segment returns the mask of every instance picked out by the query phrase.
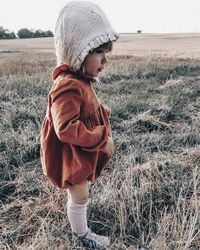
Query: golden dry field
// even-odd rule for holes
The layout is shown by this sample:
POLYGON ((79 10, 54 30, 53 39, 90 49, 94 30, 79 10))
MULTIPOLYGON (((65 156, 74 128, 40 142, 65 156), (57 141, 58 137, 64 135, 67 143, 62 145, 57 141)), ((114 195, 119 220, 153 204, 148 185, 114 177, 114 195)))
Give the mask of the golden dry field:
MULTIPOLYGON (((109 64, 100 77, 101 84, 95 88, 100 100, 111 108, 111 123, 115 147, 115 153, 108 168, 97 181, 91 185, 91 198, 88 209, 89 226, 97 233, 111 236, 111 244, 109 250, 195 250, 200 249, 200 89, 200 34, 195 34, 122 34, 109 58, 109 64)), ((52 37, 43 39, 0 40, 0 186, 0 250, 79 250, 84 249, 73 239, 67 216, 66 208, 67 196, 66 190, 60 190, 53 187, 42 172, 39 154, 40 148, 39 140, 41 123, 45 115, 47 103, 48 92, 52 84, 51 73, 56 64, 53 41, 52 37)))
MULTIPOLYGON (((181 34, 121 34, 119 39, 115 46, 114 54, 125 54, 139 56, 171 56, 199 58, 200 56, 200 33, 190 33, 186 34, 181 34)), ((0 52, 12 51, 21 52, 23 51, 28 52, 49 52, 54 53, 54 49, 53 38, 37 38, 29 40, 31 39, 0 40, 0 52)))

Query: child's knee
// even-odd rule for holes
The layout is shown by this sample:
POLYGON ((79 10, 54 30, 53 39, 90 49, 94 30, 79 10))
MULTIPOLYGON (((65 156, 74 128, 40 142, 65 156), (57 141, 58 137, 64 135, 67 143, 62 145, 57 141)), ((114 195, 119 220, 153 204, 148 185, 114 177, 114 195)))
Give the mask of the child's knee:
POLYGON ((71 199, 73 203, 80 204, 84 204, 88 202, 89 200, 89 193, 88 195, 86 194, 82 195, 78 195, 70 196, 70 200, 71 199))
POLYGON ((73 201, 75 203, 80 204, 84 204, 88 202, 89 200, 89 196, 85 196, 83 197, 82 197, 73 201))
POLYGON ((89 198, 89 191, 87 183, 86 185, 75 185, 69 188, 68 193, 68 198, 72 200, 74 203, 79 204, 83 204, 87 202, 88 202, 89 198))

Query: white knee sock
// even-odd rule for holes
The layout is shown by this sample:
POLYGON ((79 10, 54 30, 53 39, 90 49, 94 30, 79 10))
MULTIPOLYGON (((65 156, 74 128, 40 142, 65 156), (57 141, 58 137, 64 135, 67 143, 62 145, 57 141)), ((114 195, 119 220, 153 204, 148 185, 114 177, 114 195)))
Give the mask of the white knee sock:
POLYGON ((72 201, 70 196, 69 200, 68 198, 67 209, 67 213, 70 224, 73 232, 78 234, 78 235, 82 236, 88 232, 87 219, 87 206, 89 202, 89 199, 86 203, 82 204, 77 204, 72 201))

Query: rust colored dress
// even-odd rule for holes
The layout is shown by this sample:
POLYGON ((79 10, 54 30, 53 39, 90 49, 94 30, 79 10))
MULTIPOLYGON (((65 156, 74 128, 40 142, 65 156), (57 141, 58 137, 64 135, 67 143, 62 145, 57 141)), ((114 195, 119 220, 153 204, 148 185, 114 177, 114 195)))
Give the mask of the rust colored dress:
POLYGON ((87 180, 94 181, 100 176, 101 172, 108 164, 112 156, 112 152, 102 151, 108 140, 108 136, 112 136, 110 126, 108 114, 99 101, 92 86, 91 78, 81 74, 76 74, 66 65, 62 65, 53 70, 53 78, 54 82, 49 93, 48 100, 48 105, 46 115, 42 123, 40 140, 41 146, 40 153, 43 171, 53 184, 60 188, 66 188, 70 185, 77 184, 87 180))

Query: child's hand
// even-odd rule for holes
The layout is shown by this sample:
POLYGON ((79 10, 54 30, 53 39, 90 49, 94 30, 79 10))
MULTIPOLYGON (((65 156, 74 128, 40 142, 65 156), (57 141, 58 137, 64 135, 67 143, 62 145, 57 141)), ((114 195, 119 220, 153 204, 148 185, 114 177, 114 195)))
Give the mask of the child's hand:
POLYGON ((114 151, 114 146, 112 137, 108 136, 108 140, 106 145, 101 149, 101 151, 106 153, 110 155, 112 155, 114 151))
POLYGON ((111 110, 108 106, 104 105, 102 105, 106 112, 107 112, 108 116, 110 116, 111 112, 111 110))

